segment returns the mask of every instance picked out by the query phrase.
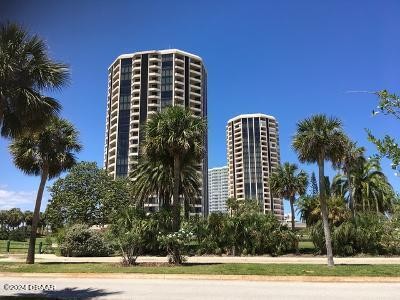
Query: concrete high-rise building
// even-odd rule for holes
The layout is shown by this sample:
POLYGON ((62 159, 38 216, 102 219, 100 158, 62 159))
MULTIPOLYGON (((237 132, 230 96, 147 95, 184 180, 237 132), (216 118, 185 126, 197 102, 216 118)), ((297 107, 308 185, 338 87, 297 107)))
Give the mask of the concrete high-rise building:
POLYGON ((269 184, 269 176, 277 168, 280 163, 278 124, 274 117, 262 114, 243 114, 229 120, 227 126, 227 149, 229 176, 228 192, 230 197, 238 199, 253 199, 258 201, 265 212, 273 212, 279 219, 283 219, 284 208, 282 199, 278 198, 272 196, 269 184))
POLYGON ((228 198, 228 166, 223 166, 225 167, 213 168, 208 170, 208 176, 209 208, 209 212, 227 212, 226 202, 228 198))
MULTIPOLYGON (((184 106, 192 111, 194 115, 201 117, 207 117, 207 74, 202 59, 198 56, 176 49, 157 51, 146 51, 120 55, 111 65, 108 70, 108 87, 104 165, 109 174, 115 177, 124 177, 134 170, 138 158, 141 154, 141 148, 144 137, 142 129, 148 118, 153 114, 170 105, 184 106)), ((208 192, 207 175, 208 163, 207 159, 208 155, 206 151, 202 164, 202 196, 194 206, 194 210, 197 214, 201 212, 208 214, 208 192)), ((149 203, 149 210, 156 210, 158 205, 157 200, 149 203)), ((207 149, 207 133, 205 138, 205 149, 207 149)))

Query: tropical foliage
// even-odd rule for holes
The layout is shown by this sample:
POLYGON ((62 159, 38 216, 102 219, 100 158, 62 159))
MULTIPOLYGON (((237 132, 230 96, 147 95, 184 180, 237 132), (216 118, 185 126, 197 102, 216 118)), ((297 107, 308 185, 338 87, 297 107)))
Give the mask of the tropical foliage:
POLYGON ((52 61, 49 57, 44 41, 38 35, 29 35, 23 28, 16 24, 7 23, 0 25, 0 134, 4 137, 15 137, 26 131, 30 131, 41 128, 46 125, 50 118, 59 112, 61 105, 54 98, 44 95, 43 92, 56 89, 59 89, 67 84, 69 76, 69 72, 67 66, 61 63, 52 61))
POLYGON ((382 171, 379 161, 376 159, 372 159, 368 160, 361 156, 358 161, 346 175, 340 174, 335 177, 333 181, 332 188, 336 194, 344 197, 347 203, 355 203, 349 207, 352 208, 353 214, 357 211, 369 211, 374 210, 381 213, 390 212, 392 208, 393 202, 395 195, 394 191, 388 180, 382 171))
POLYGON ((287 162, 280 166, 279 166, 275 172, 270 176, 269 182, 272 193, 279 197, 289 200, 291 209, 291 220, 292 230, 296 229, 295 228, 295 211, 294 206, 296 198, 296 195, 304 195, 306 191, 308 184, 308 175, 302 170, 298 172, 298 168, 296 164, 292 164, 287 162))
POLYGON ((309 163, 317 163, 319 171, 319 198, 326 245, 327 250, 328 266, 334 265, 331 241, 331 235, 329 226, 326 189, 324 170, 324 165, 326 160, 331 162, 335 167, 339 164, 347 142, 347 138, 343 131, 341 121, 336 118, 329 118, 324 115, 315 115, 297 123, 297 131, 293 139, 293 147, 298 155, 299 161, 309 163))
POLYGON ((144 201, 147 197, 154 197, 161 196, 166 206, 168 206, 172 195, 172 210, 174 214, 174 227, 175 231, 179 229, 180 219, 181 198, 184 198, 186 206, 186 216, 188 216, 189 208, 189 202, 194 201, 198 197, 199 189, 199 178, 196 171, 197 166, 200 164, 204 151, 204 136, 206 128, 206 124, 204 120, 195 116, 188 110, 179 106, 173 106, 155 114, 148 119, 145 128, 145 138, 143 150, 143 160, 139 162, 140 166, 131 176, 136 183, 134 183, 134 191, 140 201, 144 201))
POLYGON ((78 133, 71 123, 63 119, 53 117, 51 121, 42 131, 20 136, 10 144, 10 150, 13 157, 14 164, 26 174, 40 176, 41 178, 36 200, 32 221, 29 246, 27 259, 27 263, 34 263, 34 253, 36 237, 39 220, 41 203, 44 189, 47 180, 58 176, 64 171, 68 170, 76 163, 75 158, 75 153, 81 150, 81 146, 78 141, 78 133))
MULTIPOLYGON (((8 210, 0 210, 0 239, 5 240, 9 239, 10 240, 25 241, 29 234, 30 228, 32 224, 33 212, 28 210, 24 212, 17 208, 13 208, 8 210)), ((38 225, 38 229, 39 233, 43 234, 45 230, 46 223, 44 217, 42 213, 40 213, 40 217, 38 225)))
POLYGON ((156 226, 155 219, 145 215, 143 210, 137 209, 133 206, 129 206, 122 210, 121 210, 116 219, 117 220, 110 225, 109 235, 115 247, 120 253, 122 257, 122 264, 127 266, 136 264, 137 257, 145 253, 148 246, 152 244, 154 238, 156 226))

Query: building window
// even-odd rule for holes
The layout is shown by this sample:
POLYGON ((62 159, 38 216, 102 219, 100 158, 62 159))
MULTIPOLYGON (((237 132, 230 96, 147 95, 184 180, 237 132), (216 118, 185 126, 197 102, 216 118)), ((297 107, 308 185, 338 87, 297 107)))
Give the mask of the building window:
POLYGON ((168 106, 172 105, 172 101, 173 77, 173 55, 171 54, 167 54, 162 56, 162 60, 161 81, 161 109, 168 106))

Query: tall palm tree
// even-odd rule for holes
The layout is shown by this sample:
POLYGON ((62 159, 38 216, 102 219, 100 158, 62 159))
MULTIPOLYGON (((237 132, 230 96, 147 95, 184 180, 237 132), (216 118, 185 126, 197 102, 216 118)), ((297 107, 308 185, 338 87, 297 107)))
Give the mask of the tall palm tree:
POLYGON ((178 230, 180 222, 180 202, 181 180, 185 157, 189 155, 200 164, 204 151, 204 136, 206 129, 206 122, 201 118, 195 116, 188 110, 183 107, 177 106, 171 106, 153 115, 147 122, 145 128, 146 135, 145 139, 144 150, 145 156, 149 158, 163 157, 168 156, 173 166, 173 171, 172 175, 173 181, 173 199, 172 206, 175 224, 173 229, 178 230))
POLYGON ((52 61, 48 55, 45 42, 36 35, 31 36, 19 25, 7 23, 0 25, 0 135, 4 137, 14 137, 20 134, 26 130, 31 130, 44 125, 49 119, 49 117, 55 115, 61 108, 60 104, 53 98, 42 95, 42 91, 58 89, 67 84, 69 76, 68 67, 64 64, 52 61))
POLYGON ((37 194, 32 221, 31 232, 28 253, 26 262, 29 264, 34 264, 34 254, 37 230, 40 218, 40 209, 44 188, 47 180, 58 176, 64 171, 68 170, 76 163, 75 152, 79 152, 81 148, 78 138, 78 133, 71 123, 63 119, 53 117, 50 122, 42 131, 28 135, 22 135, 15 139, 10 145, 10 149, 15 165, 25 173, 29 175, 35 175, 41 177, 39 188, 37 194))
POLYGON ((305 119, 297 123, 297 131, 293 139, 292 145, 297 154, 300 161, 308 163, 317 163, 319 171, 319 197, 327 251, 328 266, 334 266, 330 229, 329 226, 325 177, 324 172, 324 165, 326 160, 331 162, 334 166, 338 166, 345 150, 345 146, 348 139, 343 131, 341 121, 335 117, 328 118, 326 115, 318 114, 305 119))
POLYGON ((291 220, 292 230, 296 229, 295 228, 295 215, 294 204, 296 195, 304 195, 306 191, 308 183, 308 176, 302 169, 299 173, 297 164, 292 164, 286 161, 283 165, 279 166, 275 172, 271 174, 271 176, 269 180, 272 193, 279 197, 289 200, 291 209, 291 220))

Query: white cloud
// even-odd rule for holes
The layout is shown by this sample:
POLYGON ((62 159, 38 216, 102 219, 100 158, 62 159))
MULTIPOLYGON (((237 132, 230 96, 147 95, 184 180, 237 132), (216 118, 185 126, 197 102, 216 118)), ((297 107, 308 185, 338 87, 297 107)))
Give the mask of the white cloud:
POLYGON ((0 209, 8 209, 13 208, 15 207, 20 208, 23 210, 27 209, 29 207, 33 207, 34 202, 36 198, 36 191, 29 191, 31 192, 23 191, 16 191, 8 190, 5 186, 1 186, 0 189, 0 209))

